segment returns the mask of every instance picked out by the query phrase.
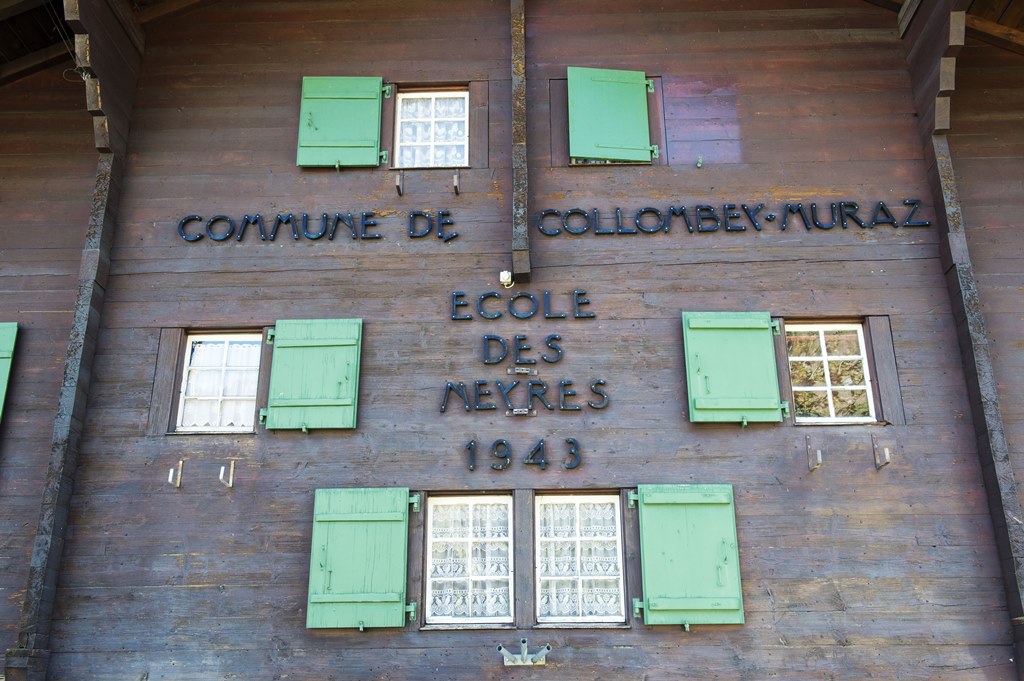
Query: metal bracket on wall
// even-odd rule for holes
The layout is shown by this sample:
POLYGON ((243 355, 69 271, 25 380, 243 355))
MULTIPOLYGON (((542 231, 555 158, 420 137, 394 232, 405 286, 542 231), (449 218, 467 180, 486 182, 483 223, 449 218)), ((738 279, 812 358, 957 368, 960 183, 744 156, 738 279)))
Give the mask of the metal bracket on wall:
POLYGON ((895 449, 895 445, 883 446, 879 445, 876 435, 872 434, 872 445, 876 470, 884 467, 890 464, 892 460, 892 456, 895 449))
POLYGON ((233 488, 233 482, 235 467, 235 460, 230 460, 228 468, 222 465, 220 468, 219 481, 229 488, 233 488), (226 478, 225 475, 226 469, 228 474, 226 478))
POLYGON ((395 186, 398 196, 403 196, 404 190, 404 171, 399 171, 395 177, 395 186))
POLYGON ((459 169, 456 169, 453 175, 453 188, 456 195, 460 195, 460 184, 461 178, 459 169))
POLYGON ((515 408, 511 410, 506 410, 505 414, 507 417, 518 416, 537 416, 537 411, 532 409, 524 408, 515 408))
POLYGON ((167 482, 176 488, 180 488, 182 480, 183 460, 179 460, 177 466, 170 469, 167 482))
POLYGON ((523 637, 520 641, 521 647, 520 655, 514 655, 501 645, 497 645, 497 651, 503 655, 505 666, 525 666, 546 665, 546 655, 552 650, 552 646, 549 644, 540 648, 537 653, 531 654, 528 653, 528 639, 523 637))
POLYGON ((820 467, 823 460, 822 455, 822 451, 820 448, 811 450, 812 448, 809 436, 805 436, 805 441, 807 460, 808 470, 813 471, 820 467))

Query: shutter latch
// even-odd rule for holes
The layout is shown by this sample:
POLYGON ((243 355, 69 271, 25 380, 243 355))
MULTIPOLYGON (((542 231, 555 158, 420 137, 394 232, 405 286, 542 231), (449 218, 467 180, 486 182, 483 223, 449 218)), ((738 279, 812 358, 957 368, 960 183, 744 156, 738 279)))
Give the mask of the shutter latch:
MULTIPOLYGON (((638 491, 629 491, 627 498, 628 504, 628 508, 636 508, 638 501, 639 503, 640 497, 638 491)), ((634 599, 634 603, 636 602, 634 599)))
POLYGON ((652 93, 655 91, 653 79, 645 79, 645 83, 647 90, 647 92, 652 93))
POLYGON ((783 417, 790 417, 790 406, 788 401, 782 401, 780 406, 781 406, 782 413, 783 417))
POLYGON ((382 88, 383 97, 386 99, 390 99, 392 92, 392 85, 384 85, 382 88))
POLYGON ((273 344, 276 334, 276 327, 271 327, 267 332, 267 344, 273 344))
POLYGON ((641 614, 641 611, 644 607, 644 603, 643 599, 632 598, 633 610, 633 615, 635 618, 639 618, 641 614))
POLYGON ((771 326, 773 333, 773 335, 777 336, 781 335, 781 328, 779 320, 773 319, 771 322, 771 326))
POLYGON ((417 606, 415 602, 411 602, 405 606, 405 612, 408 613, 408 618, 410 622, 416 621, 416 616, 417 606))
POLYGON ((267 420, 268 412, 267 408, 261 408, 259 414, 259 424, 265 424, 267 420))
POLYGON ((420 512, 420 494, 413 494, 409 496, 408 503, 412 505, 413 512, 420 512))
POLYGON ((659 159, 659 149, 658 145, 650 145, 649 149, 653 159, 659 159))
POLYGON ((381 165, 382 164, 386 164, 388 161, 388 151, 386 150, 381 150, 379 156, 381 165))

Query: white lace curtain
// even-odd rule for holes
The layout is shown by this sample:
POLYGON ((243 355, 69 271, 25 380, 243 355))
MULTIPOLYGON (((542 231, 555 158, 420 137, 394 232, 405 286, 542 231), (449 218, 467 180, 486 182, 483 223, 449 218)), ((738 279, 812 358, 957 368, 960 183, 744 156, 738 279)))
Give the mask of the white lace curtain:
POLYGON ((463 501, 439 500, 431 505, 428 581, 429 618, 460 619, 482 618, 512 620, 511 587, 511 498, 484 501, 471 500, 463 501))
POLYGON ((613 498, 606 501, 578 501, 567 498, 555 501, 539 500, 537 506, 538 519, 537 594, 539 620, 618 620, 624 618, 621 555, 619 544, 618 504, 613 498))
POLYGON ((206 339, 190 338, 180 408, 179 425, 184 428, 252 428, 254 424, 255 406, 261 344, 259 337, 235 340, 211 337, 206 339))

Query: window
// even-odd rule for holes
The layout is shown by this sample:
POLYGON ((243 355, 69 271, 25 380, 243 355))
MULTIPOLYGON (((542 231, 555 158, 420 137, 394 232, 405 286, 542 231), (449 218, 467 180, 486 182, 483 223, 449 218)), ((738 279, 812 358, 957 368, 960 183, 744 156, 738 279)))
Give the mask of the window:
POLYGON ((403 92, 398 95, 395 125, 395 159, 397 168, 464 167, 469 166, 469 94, 467 90, 457 91, 423 91, 403 92))
POLYGON ((512 497, 503 494, 471 497, 431 497, 428 502, 425 590, 425 622, 435 624, 511 624, 513 620, 512 497))
POLYGON ((18 327, 17 322, 4 322, 0 324, 0 416, 2 416, 2 411, 6 395, 15 345, 18 327))
POLYGON ((871 379, 863 324, 787 324, 785 329, 790 378, 792 383, 795 423, 855 423, 876 421, 874 402, 872 398, 871 379))
POLYGON ((659 155, 659 148, 651 143, 648 106, 648 93, 654 92, 654 83, 641 71, 633 71, 574 67, 567 67, 569 150, 570 162, 576 164, 601 163, 649 163, 659 155))
POLYGON ((262 339, 259 333, 241 334, 213 334, 191 335, 187 336, 178 409, 176 431, 224 432, 239 432, 252 431, 255 423, 256 399, 262 339))
POLYGON ((559 496, 549 495, 536 497, 536 556, 535 560, 537 621, 543 623, 604 622, 624 622, 625 607, 619 500, 618 496, 559 496))
POLYGON ((409 511, 419 512, 421 495, 404 488, 316 489, 311 551, 307 627, 402 627, 418 618, 426 627, 467 628, 530 626, 530 617, 539 626, 627 626, 643 612, 645 625, 743 623, 744 617, 732 486, 727 484, 641 484, 632 492, 593 494, 538 494, 523 507, 515 507, 512 494, 428 496, 422 522, 410 522, 409 511), (638 555, 641 591, 627 609, 626 556, 638 555), (406 601, 410 581, 417 586, 422 579, 423 609, 406 601), (516 602, 527 603, 536 602, 535 613, 528 606, 516 614, 516 602), (519 587, 525 594, 516 591, 516 552, 520 561, 519 587), (621 504, 628 496, 630 512, 623 518, 621 504), (527 577, 533 560, 533 594, 527 577), (523 516, 532 510, 532 522, 523 516), (513 525, 517 515, 524 521, 513 525))

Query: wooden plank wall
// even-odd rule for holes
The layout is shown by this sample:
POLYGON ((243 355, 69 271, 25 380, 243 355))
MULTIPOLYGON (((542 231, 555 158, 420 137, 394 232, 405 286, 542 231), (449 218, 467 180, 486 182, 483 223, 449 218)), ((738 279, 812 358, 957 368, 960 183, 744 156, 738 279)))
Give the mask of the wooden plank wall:
POLYGON ((96 169, 91 120, 85 110, 81 78, 72 72, 66 80, 65 63, 0 87, 0 205, 3 215, 0 232, 0 319, 20 324, 0 435, 0 650, 14 646, 46 470, 56 405, 71 322, 81 254, 96 169))
POLYGON ((1024 161, 1019 153, 1024 147, 1024 135, 1021 124, 1024 119, 1024 56, 972 41, 958 58, 956 95, 953 100, 953 125, 949 138, 957 170, 965 228, 978 280, 984 314, 991 336, 990 350, 996 374, 1007 442, 1017 480, 1024 472, 1024 392, 1019 379, 1024 362, 1024 347, 1020 340, 1024 311, 1021 301, 1024 279, 1020 273, 1024 260, 1024 249, 1019 240, 1021 205, 1024 200, 1024 161))
MULTIPOLYGON (((596 319, 451 321, 450 293, 498 290, 498 271, 511 267, 509 4, 502 0, 360 2, 340 11, 329 1, 212 3, 150 29, 133 116, 124 191, 51 641, 52 679, 402 678, 533 679, 537 671, 502 667, 495 644, 553 645, 544 678, 1011 679, 1016 675, 1002 585, 934 229, 803 229, 690 234, 678 223, 660 235, 551 237, 531 232, 532 282, 512 290, 551 291, 560 310, 573 289, 585 289, 596 319), (631 618, 629 629, 539 629, 527 626, 505 631, 308 631, 304 626, 313 489, 328 486, 405 486, 422 491, 509 490, 620 489, 646 482, 727 482, 735 485, 746 625, 648 628, 631 618), (777 425, 691 425, 686 418, 679 313, 684 310, 765 310, 785 318, 889 317, 906 426, 812 428, 777 425), (205 436, 164 436, 177 329, 260 328, 295 317, 360 317, 365 321, 358 428, 354 431, 205 436), (488 166, 462 171, 459 197, 446 170, 407 172, 401 198, 389 170, 298 170, 293 165, 301 78, 305 75, 378 75, 398 84, 487 81, 488 166), (606 379, 610 407, 513 420, 496 413, 438 412, 445 382, 505 378, 480 362, 481 336, 561 334, 566 357, 541 371, 545 381, 606 379), (181 217, 335 211, 375 211, 380 240, 255 240, 185 243, 175 232, 181 217), (464 442, 508 437, 521 454, 541 436, 555 443, 571 435, 583 442, 585 462, 576 472, 514 465, 504 472, 465 469, 464 442), (405 235, 407 211, 450 209, 460 238, 412 240, 405 235), (875 471, 871 435, 894 447, 894 463, 875 471), (229 459, 236 460, 235 488, 222 487, 216 476, 229 459), (807 472, 806 440, 825 453, 823 467, 807 472), (167 485, 167 469, 185 460, 182 488, 167 485)), ((703 1, 529 0, 525 5, 530 209, 598 208, 607 227, 616 207, 757 203, 929 200, 906 63, 892 12, 856 0, 770 1, 729 6, 703 1), (548 105, 568 65, 639 69, 660 79, 667 166, 552 168, 564 114, 548 105)), ((638 563, 633 551, 626 559, 634 598, 638 563)), ((423 600, 414 560, 411 599, 423 600)))

